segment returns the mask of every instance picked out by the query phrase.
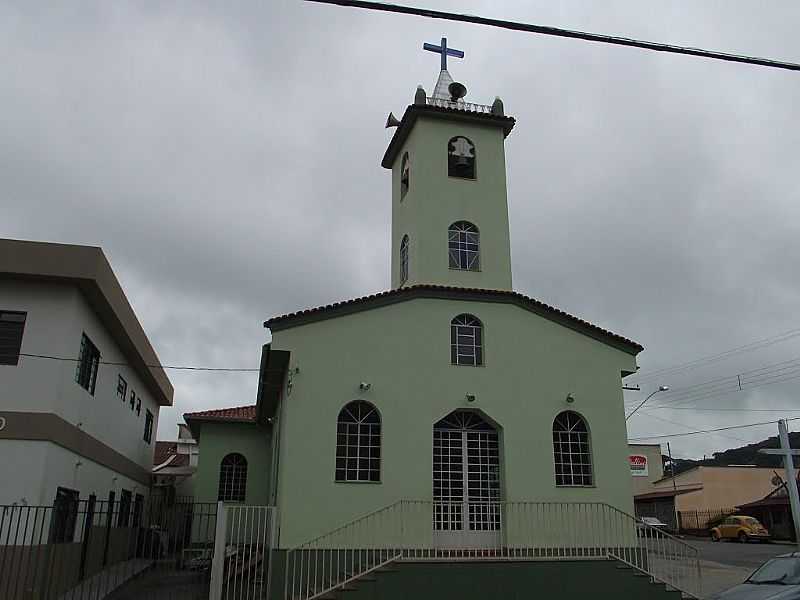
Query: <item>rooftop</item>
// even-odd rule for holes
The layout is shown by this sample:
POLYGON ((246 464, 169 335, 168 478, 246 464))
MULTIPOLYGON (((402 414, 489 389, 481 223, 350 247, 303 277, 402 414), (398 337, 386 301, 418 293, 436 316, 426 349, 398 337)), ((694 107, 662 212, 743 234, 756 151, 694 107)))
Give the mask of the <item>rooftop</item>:
MULTIPOLYGON (((172 406, 174 392, 172 384, 162 368, 158 357, 133 310, 102 249, 98 247, 6 239, 0 239, 0 279, 9 278, 72 284, 78 287, 122 351, 127 360, 140 377, 160 406, 172 406)), ((37 349, 41 354, 47 354, 48 348, 37 349)))
POLYGON ((204 421, 250 422, 256 422, 256 405, 243 406, 208 410, 190 413, 183 414, 185 420, 204 421))
POLYGON ((416 298, 436 298, 501 302, 513 304, 636 356, 644 348, 638 343, 604 329, 537 300, 514 291, 467 288, 427 284, 422 284, 401 288, 274 317, 266 321, 264 325, 275 331, 312 322, 340 316, 416 298))

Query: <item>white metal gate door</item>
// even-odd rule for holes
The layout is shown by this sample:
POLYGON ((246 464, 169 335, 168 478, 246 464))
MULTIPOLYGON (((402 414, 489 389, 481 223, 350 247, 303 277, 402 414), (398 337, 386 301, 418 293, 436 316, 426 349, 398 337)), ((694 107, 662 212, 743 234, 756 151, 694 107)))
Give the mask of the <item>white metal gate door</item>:
POLYGON ((434 504, 433 525, 435 546, 445 548, 480 548, 497 547, 500 541, 501 519, 499 468, 499 436, 496 430, 476 413, 469 411, 455 411, 434 425, 433 438, 433 488, 434 504))
POLYGON ((271 506, 227 505, 219 502, 218 509, 214 556, 211 572, 210 593, 210 600, 268 600, 270 592, 272 551, 274 547, 276 522, 276 508, 271 506))

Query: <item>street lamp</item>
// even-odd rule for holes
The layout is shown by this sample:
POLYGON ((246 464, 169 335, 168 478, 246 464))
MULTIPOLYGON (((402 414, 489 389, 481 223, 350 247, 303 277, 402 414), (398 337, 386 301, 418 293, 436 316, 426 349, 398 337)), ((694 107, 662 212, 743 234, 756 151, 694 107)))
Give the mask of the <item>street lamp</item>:
POLYGON ((635 413, 652 397, 656 394, 660 392, 668 391, 670 387, 663 385, 657 389, 646 397, 640 404, 635 407, 633 411, 626 416, 626 421, 630 419, 631 416, 635 413))

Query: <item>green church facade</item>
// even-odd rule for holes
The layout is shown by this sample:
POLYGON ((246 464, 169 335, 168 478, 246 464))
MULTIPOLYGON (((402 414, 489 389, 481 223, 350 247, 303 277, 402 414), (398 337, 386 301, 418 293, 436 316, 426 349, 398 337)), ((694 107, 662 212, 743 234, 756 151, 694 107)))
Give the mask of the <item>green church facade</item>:
POLYGON ((656 562, 639 540, 642 525, 634 521, 622 379, 637 370, 636 357, 643 346, 513 290, 504 144, 515 124, 498 98, 491 106, 464 103, 465 89, 443 68, 431 97, 421 87, 399 122, 390 116, 388 126, 397 126, 381 164, 391 172, 391 290, 266 320, 272 341, 263 348, 256 405, 184 415, 200 443, 197 500, 276 507, 272 565, 274 597, 308 600, 339 597, 346 591, 353 597, 480 597, 511 584, 504 597, 521 597, 526 583, 538 579, 565 598, 580 597, 588 590, 605 590, 619 597, 668 597, 667 592, 633 582, 616 567, 650 575, 657 581, 675 583, 674 575, 652 576, 653 569, 680 565, 683 578, 690 549, 658 532, 663 555, 656 562), (455 564, 462 560, 503 559, 504 577, 488 562, 476 568, 455 564), (441 573, 440 592, 419 582, 441 573), (576 578, 569 585, 550 581, 548 572, 576 578), (585 586, 576 571, 601 579, 585 586), (572 566, 529 562, 573 560, 572 566))

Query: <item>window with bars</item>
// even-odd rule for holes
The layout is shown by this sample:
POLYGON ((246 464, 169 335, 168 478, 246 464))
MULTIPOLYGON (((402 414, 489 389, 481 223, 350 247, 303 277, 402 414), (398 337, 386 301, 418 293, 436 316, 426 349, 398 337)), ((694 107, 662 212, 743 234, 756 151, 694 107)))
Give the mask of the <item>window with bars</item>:
POLYGON ((572 411, 566 411, 559 414, 553 422, 553 437, 555 472, 556 485, 567 487, 584 487, 594 486, 590 438, 588 428, 584 419, 578 414, 572 411))
POLYGON ((405 152, 402 158, 401 165, 401 174, 400 178, 401 192, 401 201, 408 191, 410 187, 410 172, 411 168, 409 156, 408 152, 405 152))
POLYGON ((100 358, 100 352, 84 332, 82 336, 79 357, 76 369, 75 379, 78 384, 85 389, 92 395, 94 395, 100 358))
POLYGON ((463 136, 457 136, 450 139, 448 143, 448 176, 466 179, 475 179, 476 175, 476 158, 475 145, 467 138, 463 136))
POLYGON ((220 469, 218 495, 218 500, 226 502, 244 502, 246 497, 247 467, 247 461, 244 456, 238 453, 232 453, 225 456, 221 462, 220 469))
POLYGON ((340 411, 337 421, 337 435, 335 481, 340 482, 380 482, 381 441, 381 418, 376 408, 366 401, 358 400, 349 403, 340 411))
POLYGON ((53 507, 52 519, 50 531, 50 543, 70 543, 74 541, 75 531, 78 513, 79 497, 79 492, 68 488, 58 487, 53 507))
POLYGON ((480 256, 479 229, 473 224, 466 221, 460 221, 452 224, 448 229, 448 243, 449 269, 477 271, 480 269, 480 256))
POLYGON ((483 328, 481 321, 471 314, 462 314, 454 318, 451 322, 451 364, 458 365, 483 366, 483 342, 482 338, 483 328))
POLYGON ((407 281, 409 272, 409 236, 405 234, 401 241, 400 250, 400 284, 401 286, 407 281))
POLYGON ((152 436, 154 423, 154 416, 152 412, 148 409, 146 413, 145 425, 143 438, 146 443, 150 444, 152 440, 152 436))
POLYGON ((17 366, 19 359, 24 329, 27 313, 16 311, 0 311, 0 365, 17 366))

